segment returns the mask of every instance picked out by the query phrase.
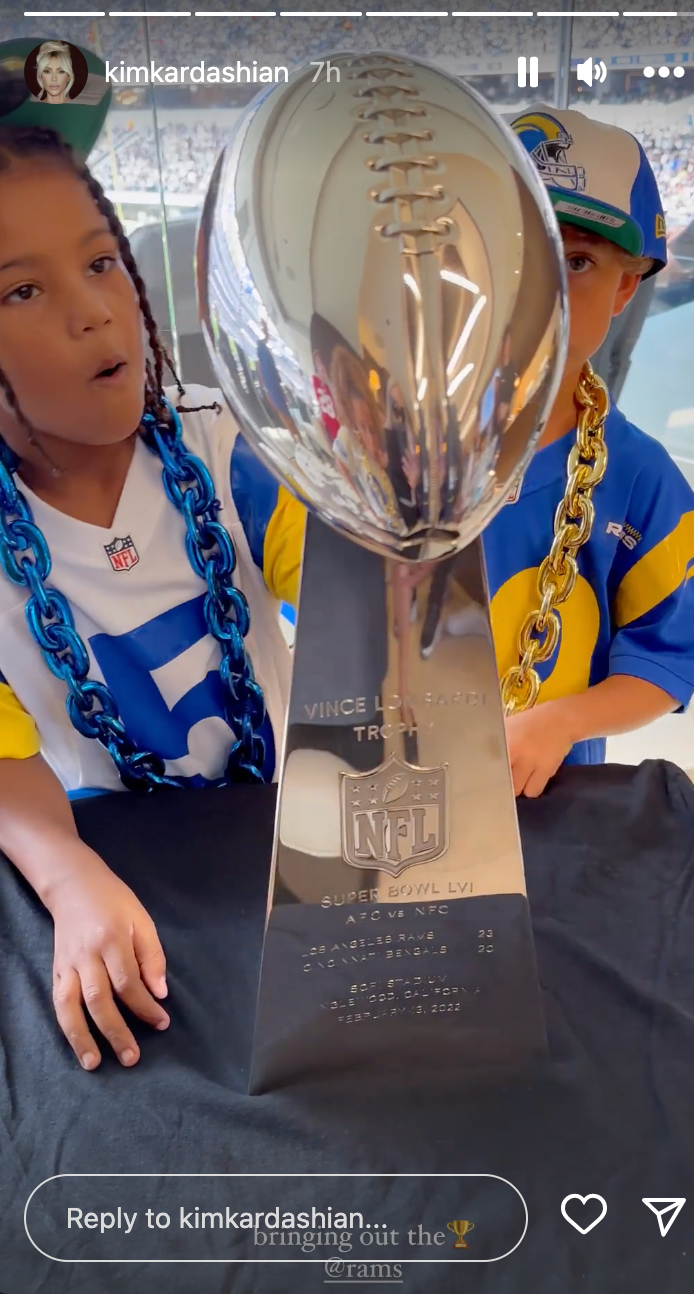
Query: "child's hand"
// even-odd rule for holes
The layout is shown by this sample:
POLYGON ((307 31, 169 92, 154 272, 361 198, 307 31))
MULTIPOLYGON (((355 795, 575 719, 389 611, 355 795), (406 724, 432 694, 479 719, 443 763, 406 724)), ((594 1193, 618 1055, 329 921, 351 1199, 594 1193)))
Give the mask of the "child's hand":
POLYGON ((75 847, 81 855, 51 897, 49 906, 55 925, 53 996, 58 1023, 85 1070, 96 1069, 102 1057, 90 1032, 84 1008, 109 1042, 124 1066, 132 1066, 139 1058, 139 1047, 115 1003, 113 990, 135 1015, 160 1030, 169 1026, 169 1016, 155 998, 166 996, 165 957, 153 922, 133 892, 117 878, 96 854, 78 841, 75 847))
POLYGON ((576 739, 572 733, 571 712, 562 699, 539 704, 531 710, 510 716, 505 721, 507 743, 509 752, 514 792, 516 796, 523 794, 532 798, 540 796, 550 779, 554 776, 576 739))

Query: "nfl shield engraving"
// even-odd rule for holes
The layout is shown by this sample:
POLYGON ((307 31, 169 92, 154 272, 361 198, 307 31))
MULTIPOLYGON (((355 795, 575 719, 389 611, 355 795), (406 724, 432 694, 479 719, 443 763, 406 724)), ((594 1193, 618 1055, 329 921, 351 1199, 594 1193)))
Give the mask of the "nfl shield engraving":
POLYGON ((448 846, 447 813, 448 782, 446 764, 434 769, 412 767, 393 753, 379 770, 360 774, 340 773, 341 789, 342 852, 344 861, 357 868, 374 867, 396 878, 410 866, 432 861, 445 853, 448 846))
POLYGON ((259 96, 247 110, 214 170, 201 221, 197 262, 200 315, 222 389, 258 456, 309 508, 251 1077, 256 1093, 326 1067, 461 1064, 467 1068, 514 1064, 542 1054, 544 1033, 516 815, 509 770, 480 534, 499 509, 512 501, 552 402, 563 364, 566 321, 562 260, 556 228, 541 184, 517 141, 471 90, 419 60, 376 54, 330 56, 340 83, 314 83, 311 67, 259 96))

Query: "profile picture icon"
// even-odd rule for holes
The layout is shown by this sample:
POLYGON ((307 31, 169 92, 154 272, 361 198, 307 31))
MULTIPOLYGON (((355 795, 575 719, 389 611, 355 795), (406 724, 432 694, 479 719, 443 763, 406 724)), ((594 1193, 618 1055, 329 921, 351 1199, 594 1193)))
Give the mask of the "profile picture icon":
POLYGON ((87 83, 88 69, 85 57, 76 45, 60 40, 47 40, 34 47, 26 59, 24 67, 24 79, 34 101, 56 106, 73 103, 78 100, 87 83))

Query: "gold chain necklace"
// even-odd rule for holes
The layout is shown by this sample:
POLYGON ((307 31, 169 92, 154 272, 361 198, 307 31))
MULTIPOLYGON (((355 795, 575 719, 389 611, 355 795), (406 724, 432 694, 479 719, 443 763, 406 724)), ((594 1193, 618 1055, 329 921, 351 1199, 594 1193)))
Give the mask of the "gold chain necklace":
POLYGON ((532 708, 538 699, 541 683, 535 665, 548 660, 555 651, 561 631, 561 622, 555 608, 567 601, 575 585, 578 572, 576 554, 591 535, 594 519, 593 489, 604 478, 607 464, 607 449, 604 439, 604 425, 610 406, 608 389, 587 361, 580 376, 575 396, 579 409, 576 440, 569 454, 567 466, 568 479, 564 496, 555 513, 553 542, 549 554, 539 568, 536 586, 541 606, 527 615, 521 627, 518 642, 520 663, 508 669, 501 680, 501 698, 505 717, 532 708))

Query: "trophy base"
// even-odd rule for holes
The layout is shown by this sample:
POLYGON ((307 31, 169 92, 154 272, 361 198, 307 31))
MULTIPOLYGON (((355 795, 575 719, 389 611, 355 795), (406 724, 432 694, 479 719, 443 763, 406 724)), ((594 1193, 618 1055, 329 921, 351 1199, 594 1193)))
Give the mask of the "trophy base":
POLYGON ((264 989, 255 1040, 251 1092, 256 1094, 327 1070, 459 1067, 467 1069, 511 1067, 542 1056, 546 1040, 537 1001, 537 987, 528 904, 523 895, 496 895, 447 900, 444 895, 423 903, 389 902, 359 906, 349 915, 342 907, 325 910, 314 905, 281 905, 273 908, 267 930, 263 967, 264 989))
POLYGON ((287 739, 279 793, 275 845, 250 1084, 253 1094, 325 1069, 460 1064, 467 1069, 517 1065, 543 1054, 545 1039, 515 805, 510 778, 480 543, 444 562, 420 568, 391 563, 351 543, 310 516, 307 532, 287 739))

